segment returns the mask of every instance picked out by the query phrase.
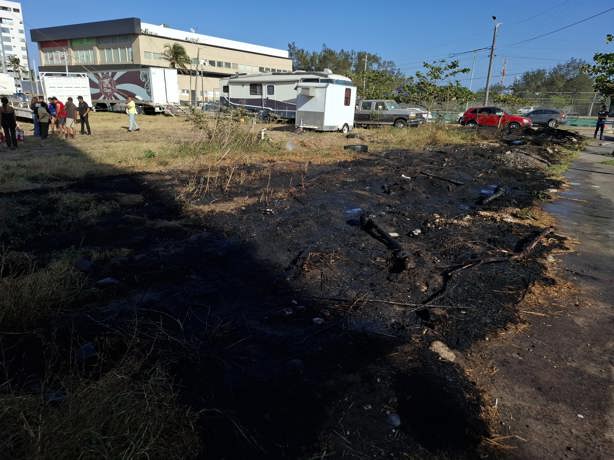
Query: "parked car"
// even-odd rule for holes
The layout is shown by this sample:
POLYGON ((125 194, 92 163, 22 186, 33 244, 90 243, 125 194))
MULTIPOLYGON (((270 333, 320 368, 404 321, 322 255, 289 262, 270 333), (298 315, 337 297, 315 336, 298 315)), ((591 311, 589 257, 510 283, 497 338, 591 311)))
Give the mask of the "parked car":
POLYGON ((355 125, 361 126, 382 125, 392 125, 398 128, 403 128, 409 126, 418 126, 426 122, 425 118, 414 109, 402 108, 394 100, 361 100, 357 102, 355 113, 355 125))
POLYGON ((465 111, 460 122, 462 125, 471 126, 505 127, 509 129, 518 129, 522 127, 530 127, 532 123, 529 118, 517 115, 511 115, 497 107, 473 107, 465 111))
POLYGON ((530 119, 534 125, 540 125, 547 126, 552 128, 556 128, 560 124, 565 124, 567 121, 567 117, 565 113, 557 109, 540 108, 527 113, 525 116, 530 119))
POLYGON ((407 104, 399 104, 400 107, 411 111, 415 111, 416 115, 418 116, 422 116, 425 120, 426 122, 430 122, 433 120, 433 116, 431 112, 429 112, 426 108, 417 106, 411 106, 407 104))
POLYGON ((534 106, 531 106, 527 107, 523 107, 518 109, 518 113, 524 116, 526 116, 526 114, 534 110, 535 108, 534 106))

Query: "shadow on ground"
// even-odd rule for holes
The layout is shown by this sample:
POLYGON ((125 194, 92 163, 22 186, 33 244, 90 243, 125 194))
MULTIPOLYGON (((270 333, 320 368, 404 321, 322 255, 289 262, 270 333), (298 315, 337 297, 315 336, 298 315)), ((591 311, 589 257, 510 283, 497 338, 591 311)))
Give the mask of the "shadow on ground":
MULTIPOLYGON (((526 207, 556 184, 536 164, 524 162, 521 168, 503 153, 508 147, 488 148, 465 147, 418 153, 398 151, 380 153, 336 165, 277 169, 249 166, 253 181, 181 201, 177 199, 190 174, 130 174, 123 171, 55 184, 51 182, 36 190, 0 194, 0 211, 5 216, 0 234, 3 247, 27 256, 39 270, 59 257, 70 257, 84 277, 82 289, 62 305, 62 313, 42 317, 25 329, 18 320, 4 321, 1 337, 3 389, 10 394, 37 394, 45 381, 44 399, 77 370, 80 379, 99 380, 126 359, 137 360, 143 370, 161 364, 171 375, 180 403, 199 412, 198 425, 202 458, 329 458, 377 456, 400 458, 406 453, 426 457, 443 454, 456 458, 494 455, 482 442, 490 433, 481 417, 482 397, 458 365, 442 361, 428 346, 437 339, 460 350, 517 320, 516 306, 533 283, 544 280, 544 268, 538 256, 563 243, 556 237, 529 259, 474 264, 494 255, 513 254, 540 229, 519 216, 496 216, 501 209, 526 207), (352 223, 354 212, 366 214, 389 232, 396 232, 412 263, 399 273, 391 270, 391 250, 352 223), (500 200, 482 207, 476 201, 487 185, 504 185, 509 192, 500 200), (237 200, 246 197, 244 205, 231 212, 198 213, 200 205, 237 200), (446 175, 465 185, 456 185, 422 173, 446 175)), ((24 274, 19 263, 3 267, 4 279, 24 274)), ((68 143, 62 147, 73 156, 81 154, 68 143)))

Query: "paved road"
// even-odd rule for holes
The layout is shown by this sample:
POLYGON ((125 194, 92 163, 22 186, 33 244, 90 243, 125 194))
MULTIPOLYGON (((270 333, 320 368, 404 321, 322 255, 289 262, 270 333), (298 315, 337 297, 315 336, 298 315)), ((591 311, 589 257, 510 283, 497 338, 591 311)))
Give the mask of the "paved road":
POLYGON ((562 273, 580 289, 570 295, 561 284, 560 295, 542 299, 543 309, 523 317, 529 326, 517 333, 506 334, 501 341, 495 342, 483 357, 493 364, 494 375, 487 385, 489 396, 495 399, 501 423, 500 434, 504 443, 512 447, 508 452, 509 457, 519 459, 614 459, 614 167, 601 164, 614 148, 612 143, 594 144, 576 160, 566 175, 571 187, 560 194, 560 198, 545 208, 558 220, 556 231, 578 241, 574 252, 567 254, 557 263, 562 273))

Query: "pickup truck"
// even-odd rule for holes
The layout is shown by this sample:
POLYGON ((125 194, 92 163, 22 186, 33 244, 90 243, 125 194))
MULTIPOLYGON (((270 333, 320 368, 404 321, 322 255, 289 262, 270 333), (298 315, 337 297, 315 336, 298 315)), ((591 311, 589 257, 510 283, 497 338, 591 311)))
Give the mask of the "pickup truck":
POLYGON ((355 124, 360 126, 383 125, 392 125, 398 128, 403 128, 407 126, 418 126, 426 122, 425 118, 414 110, 400 107, 394 100, 362 100, 357 102, 355 113, 355 124))

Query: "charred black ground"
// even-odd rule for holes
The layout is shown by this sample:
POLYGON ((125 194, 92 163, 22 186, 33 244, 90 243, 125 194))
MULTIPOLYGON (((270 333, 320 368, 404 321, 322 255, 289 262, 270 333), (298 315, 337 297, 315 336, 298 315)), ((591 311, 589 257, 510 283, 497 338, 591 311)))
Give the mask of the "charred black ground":
POLYGON ((18 276, 30 262, 43 267, 57 252, 67 252, 84 275, 84 288, 63 306, 72 311, 22 331, 17 323, 4 323, 1 340, 3 388, 19 394, 37 394, 46 381, 45 395, 61 393, 63 378, 76 372, 90 380, 100 379, 125 357, 138 361, 142 372, 160 362, 172 377, 180 403, 197 411, 203 458, 398 458, 449 455, 455 459, 497 455, 481 442, 489 435, 478 391, 456 364, 444 361, 428 348, 435 339, 461 351, 517 320, 517 306, 533 283, 546 279, 543 257, 552 249, 563 247, 563 239, 551 233, 525 255, 521 254, 544 227, 531 217, 531 207, 561 185, 546 168, 564 158, 555 144, 572 140, 554 130, 549 137, 526 136, 521 144, 489 137, 477 145, 423 151, 399 150, 380 152, 332 165, 244 165, 252 181, 185 201, 176 198, 190 175, 120 175, 86 179, 63 187, 0 196, 0 205, 16 210, 0 232, 3 244, 29 259, 7 263, 1 276, 18 276), (210 211, 211 200, 244 203, 230 210, 210 211), (389 237, 377 238, 359 222, 367 218, 389 237), (505 190, 495 200, 483 202, 498 190, 505 190), (206 214, 197 213, 201 204, 209 207, 206 214))

